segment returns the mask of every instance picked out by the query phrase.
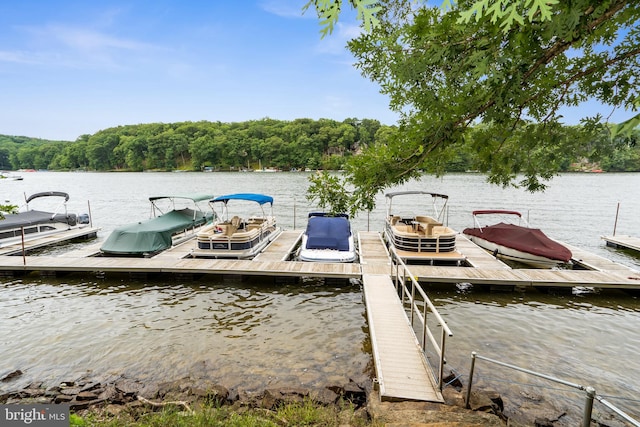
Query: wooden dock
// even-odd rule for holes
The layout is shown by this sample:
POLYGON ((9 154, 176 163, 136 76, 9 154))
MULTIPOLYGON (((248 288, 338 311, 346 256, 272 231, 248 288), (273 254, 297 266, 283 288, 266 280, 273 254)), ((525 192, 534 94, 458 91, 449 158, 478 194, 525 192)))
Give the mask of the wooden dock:
MULTIPOLYGON (((223 260, 192 258, 190 255, 194 247, 194 241, 188 241, 150 258, 99 257, 99 243, 86 245, 56 256, 35 256, 15 257, 7 254, 21 254, 22 247, 6 247, 0 254, 0 271, 21 273, 42 271, 48 274, 57 272, 182 273, 198 275, 237 275, 334 278, 349 279, 360 278, 366 274, 392 275, 391 256, 378 232, 358 232, 360 263, 312 263, 292 261, 291 254, 301 237, 301 231, 283 231, 262 253, 251 260, 223 260)), ((458 249, 465 257, 467 266, 410 265, 411 274, 421 282, 436 283, 467 283, 492 286, 565 287, 577 286, 603 288, 640 289, 640 272, 569 245, 574 255, 574 262, 587 270, 559 270, 513 269, 491 255, 460 234, 457 238, 458 249)), ((27 245, 29 250, 39 247, 55 245, 62 241, 83 236, 96 229, 86 229, 70 231, 66 235, 53 238, 42 238, 27 245)))
POLYGON ((601 236, 605 241, 607 246, 618 248, 628 249, 640 252, 640 238, 630 236, 626 235, 616 235, 612 236, 601 236))
POLYGON ((28 251, 56 245, 77 239, 87 239, 95 237, 100 229, 92 227, 84 227, 60 232, 53 235, 40 237, 26 241, 23 249, 23 245, 21 242, 4 246, 0 248, 0 256, 5 256, 21 254, 23 250, 28 251))

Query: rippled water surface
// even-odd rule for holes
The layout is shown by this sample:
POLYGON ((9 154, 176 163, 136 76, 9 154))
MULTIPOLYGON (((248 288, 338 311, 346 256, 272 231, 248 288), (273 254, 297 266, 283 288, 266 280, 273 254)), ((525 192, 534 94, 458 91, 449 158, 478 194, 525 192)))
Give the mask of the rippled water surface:
MULTIPOLYGON (((372 364, 364 306, 359 285, 338 286, 308 279, 298 283, 280 283, 271 279, 208 278, 182 281, 173 277, 143 280, 115 277, 68 276, 56 279, 33 276, 0 280, 0 376, 19 368, 25 375, 10 383, 0 383, 0 391, 13 389, 37 380, 52 384, 71 379, 125 376, 143 380, 170 380, 188 376, 209 378, 234 389, 259 390, 268 385, 296 385, 319 386, 370 376, 372 364)), ((592 387, 619 406, 640 419, 640 359, 640 304, 637 297, 618 291, 545 294, 534 291, 502 293, 491 293, 472 288, 425 286, 455 335, 447 341, 448 366, 467 376, 472 352, 592 387)), ((545 193, 534 194, 491 186, 478 174, 447 175, 444 179, 427 178, 396 189, 421 189, 450 195, 448 222, 457 231, 472 225, 472 209, 495 208, 519 210, 548 235, 639 270, 640 258, 628 252, 607 248, 599 236, 616 233, 640 236, 640 174, 604 174, 567 174, 554 179, 545 193)), ((97 239, 105 239, 113 227, 149 217, 148 196, 171 193, 206 192, 216 195, 253 191, 275 196, 274 212, 284 229, 305 228, 307 212, 314 209, 304 197, 308 182, 306 173, 37 173, 24 173, 24 181, 1 181, 2 198, 20 206, 25 194, 51 190, 68 191, 71 211, 92 213, 94 225, 102 228, 97 239)), ((551 391, 544 387, 553 385, 478 362, 477 385, 497 389, 515 405, 521 404, 524 395, 559 396, 557 405, 582 413, 583 394, 551 391), (520 384, 533 382, 540 385, 534 389, 520 384)), ((380 196, 376 210, 353 220, 355 230, 381 230, 385 211, 384 197, 380 196)), ((58 249, 77 248, 81 243, 58 249)))

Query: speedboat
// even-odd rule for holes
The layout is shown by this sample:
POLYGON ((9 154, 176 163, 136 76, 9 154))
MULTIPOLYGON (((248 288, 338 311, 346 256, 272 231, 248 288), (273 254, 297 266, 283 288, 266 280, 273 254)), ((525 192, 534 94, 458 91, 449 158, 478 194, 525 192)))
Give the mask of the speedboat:
POLYGON ((308 219, 308 223, 302 238, 300 249, 298 253, 298 259, 302 261, 317 262, 332 262, 345 263, 354 262, 357 258, 353 235, 350 224, 348 215, 344 214, 339 214, 334 216, 323 213, 310 213, 308 219))
POLYGON ((197 234, 196 248, 192 253, 193 257, 214 258, 250 259, 259 253, 282 232, 277 225, 273 212, 273 197, 261 194, 251 193, 238 193, 216 197, 211 200, 210 204, 218 220, 212 224, 205 227, 197 234), (268 204, 269 211, 265 213, 265 208, 268 204))
POLYGON ((9 214, 4 214, 4 219, 0 219, 0 247, 2 247, 24 241, 28 241, 45 236, 51 236, 68 230, 77 229, 89 226, 90 222, 90 216, 85 213, 81 214, 67 213, 67 203, 70 196, 64 192, 52 191, 37 193, 30 196, 26 199, 25 210, 9 214), (47 198, 45 197, 58 197, 63 198, 61 205, 52 212, 30 209, 29 203, 37 199, 47 198))
POLYGON ((100 249, 104 255, 115 256, 149 257, 167 249, 196 237, 196 233, 204 226, 213 222, 214 214, 201 208, 199 203, 209 200, 213 196, 206 194, 195 194, 192 195, 156 196, 148 198, 151 204, 151 214, 149 219, 116 228, 109 236, 100 249))
POLYGON ((466 258, 456 250, 456 231, 443 224, 448 199, 447 195, 421 191, 402 191, 386 193, 387 213, 385 220, 384 237, 390 250, 397 256, 407 262, 435 264, 454 264, 459 265, 466 258), (413 209, 423 209, 420 204, 424 204, 425 196, 431 203, 433 213, 429 215, 423 211, 416 214, 413 209), (393 209, 394 198, 403 196, 405 201, 396 214, 393 209))
POLYGON ((550 268, 569 263, 572 257, 571 251, 561 244, 549 238, 539 229, 531 228, 519 212, 507 210, 477 210, 472 212, 475 224, 475 228, 466 228, 463 232, 471 241, 499 258, 517 262, 538 268, 550 268), (502 221, 491 225, 481 226, 478 217, 484 215, 500 215, 509 222, 502 221))

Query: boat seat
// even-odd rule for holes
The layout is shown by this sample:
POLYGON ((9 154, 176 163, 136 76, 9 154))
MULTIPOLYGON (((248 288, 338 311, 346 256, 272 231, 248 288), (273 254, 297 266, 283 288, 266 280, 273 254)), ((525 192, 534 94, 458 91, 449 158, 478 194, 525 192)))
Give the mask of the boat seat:
POLYGON ((441 227, 442 225, 442 223, 428 223, 426 227, 426 234, 428 235, 432 235, 434 232, 434 228, 437 227, 441 227))
POLYGON ((234 216, 231 220, 229 225, 226 226, 225 233, 223 233, 227 236, 230 236, 234 234, 238 229, 241 223, 241 219, 238 216, 234 216))

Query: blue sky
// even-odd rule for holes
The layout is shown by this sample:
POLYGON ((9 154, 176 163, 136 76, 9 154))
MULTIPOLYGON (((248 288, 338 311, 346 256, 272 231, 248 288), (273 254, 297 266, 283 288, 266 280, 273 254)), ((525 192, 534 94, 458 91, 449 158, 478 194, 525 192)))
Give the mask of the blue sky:
POLYGON ((2 2, 0 6, 0 91, 3 107, 0 117, 0 134, 21 135, 50 139, 74 140, 80 135, 119 125, 155 122, 199 121, 204 120, 230 122, 265 118, 291 120, 304 117, 343 120, 351 117, 376 119, 385 124, 394 124, 398 117, 388 109, 388 98, 379 93, 378 86, 366 79, 352 66, 353 60, 345 46, 347 40, 357 34, 358 28, 352 14, 345 14, 332 35, 321 40, 319 23, 312 10, 302 15, 304 0, 198 1, 155 0, 141 1, 26 0, 2 2))
MULTIPOLYGON (((301 14, 306 0, 142 0, 138 1, 24 0, 0 2, 0 97, 3 107, 0 116, 0 134, 19 135, 50 139, 73 140, 83 134, 92 134, 102 129, 127 124, 208 120, 230 122, 269 118, 284 120, 329 118, 341 121, 352 117, 376 119, 385 124, 394 124, 399 116, 388 109, 388 98, 379 93, 378 86, 360 75, 345 44, 360 31, 351 11, 344 12, 333 34, 321 40, 319 23, 313 11, 301 14)), ((608 117, 612 108, 589 103, 563 112, 567 123, 576 124, 582 115, 600 113, 608 117)), ((619 110, 610 120, 615 122, 631 117, 619 110)))

